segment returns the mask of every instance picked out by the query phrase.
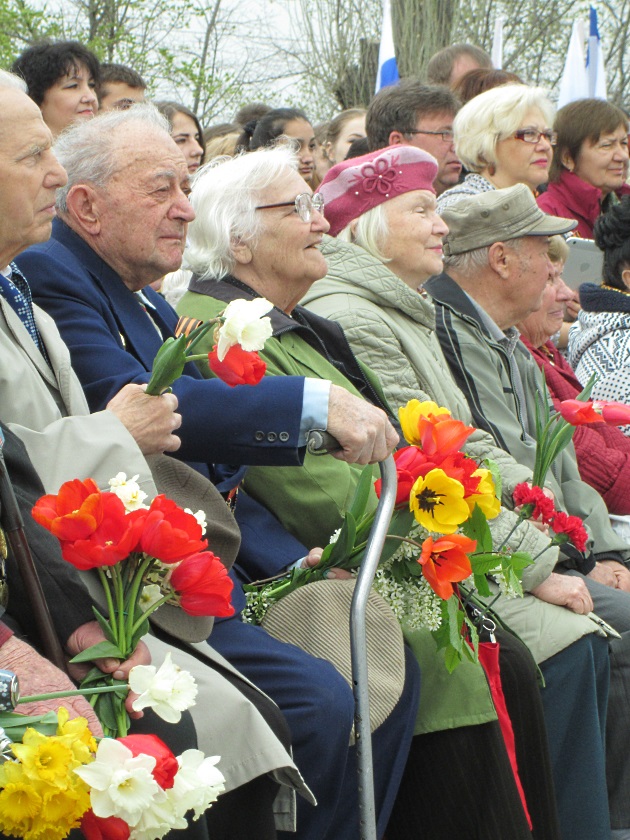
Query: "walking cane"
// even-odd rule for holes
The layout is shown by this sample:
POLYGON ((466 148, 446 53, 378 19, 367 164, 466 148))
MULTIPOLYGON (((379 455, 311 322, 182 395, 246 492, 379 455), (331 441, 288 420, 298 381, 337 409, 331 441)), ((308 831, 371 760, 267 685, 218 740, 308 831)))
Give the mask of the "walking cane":
MULTIPOLYGON (((382 481, 381 494, 363 560, 359 571, 352 601, 350 619, 350 633, 353 691, 355 702, 355 738, 357 755, 360 826, 360 840, 377 840, 371 733, 369 707, 366 617, 368 598, 381 555, 394 507, 397 488, 395 463, 392 456, 388 456, 385 460, 379 463, 382 481)), ((337 441, 328 433, 310 432, 308 446, 310 452, 333 451, 340 449, 337 441)))
POLYGON ((0 523, 6 535, 7 541, 20 571, 24 585, 32 607, 37 630, 45 656, 62 671, 67 672, 65 657, 55 630, 25 534, 23 521, 7 469, 3 452, 4 438, 0 429, 0 523))

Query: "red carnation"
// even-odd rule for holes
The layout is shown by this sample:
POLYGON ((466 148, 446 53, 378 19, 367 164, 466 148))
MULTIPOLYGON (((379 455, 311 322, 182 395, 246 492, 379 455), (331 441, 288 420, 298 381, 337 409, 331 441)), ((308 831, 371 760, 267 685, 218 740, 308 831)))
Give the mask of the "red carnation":
POLYGON ((545 524, 551 524, 554 516, 556 513, 553 501, 544 493, 543 489, 537 486, 532 486, 525 482, 516 485, 513 493, 513 497, 516 507, 522 507, 528 517, 536 520, 540 519, 545 524))
POLYGON ((233 585, 225 567, 211 551, 205 551, 187 557, 174 569, 170 577, 170 583, 179 597, 181 607, 188 615, 226 617, 234 613, 230 597, 233 585))
POLYGON ((239 385, 255 385, 259 383, 266 371, 266 364, 255 351, 244 351, 241 346, 237 344, 229 348, 223 360, 219 362, 216 347, 208 355, 208 362, 211 370, 223 381, 231 387, 239 385))
POLYGON ((135 734, 116 739, 121 743, 125 745, 132 753, 134 757, 144 754, 156 758, 156 764, 152 771, 153 777, 163 790, 173 788, 174 779, 179 767, 176 757, 163 741, 154 734, 135 734))
POLYGON ((579 551, 584 553, 586 549, 588 540, 588 534, 583 524, 583 522, 579 517, 569 515, 559 510, 555 514, 550 524, 554 532, 558 535, 565 535, 568 541, 579 551))
POLYGON ((174 502, 163 495, 158 495, 153 500, 148 511, 135 511, 129 515, 135 521, 141 520, 143 524, 137 549, 165 563, 176 562, 207 547, 207 540, 202 539, 202 529, 193 515, 186 512, 174 502))

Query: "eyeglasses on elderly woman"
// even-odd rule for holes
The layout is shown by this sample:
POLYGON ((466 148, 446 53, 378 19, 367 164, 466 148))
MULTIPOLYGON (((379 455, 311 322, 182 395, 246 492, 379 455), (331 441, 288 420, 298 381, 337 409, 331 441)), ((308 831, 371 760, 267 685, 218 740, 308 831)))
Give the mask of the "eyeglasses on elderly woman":
POLYGON ((541 131, 535 128, 524 128, 518 130, 513 134, 514 138, 530 144, 536 144, 540 141, 541 137, 545 138, 551 146, 555 146, 558 138, 557 132, 549 129, 541 131))
POLYGON ((308 193, 299 193, 293 201, 289 201, 255 207, 256 210, 270 209, 294 205, 295 211, 303 222, 310 223, 312 219, 313 210, 323 214, 324 204, 324 199, 322 195, 318 194, 312 195, 308 193))

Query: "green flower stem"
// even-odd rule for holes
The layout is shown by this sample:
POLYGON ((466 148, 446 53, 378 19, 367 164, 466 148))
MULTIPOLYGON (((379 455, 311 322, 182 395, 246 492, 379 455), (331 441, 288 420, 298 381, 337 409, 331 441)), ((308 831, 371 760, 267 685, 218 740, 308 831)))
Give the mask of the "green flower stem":
POLYGON ((115 692, 120 691, 121 685, 111 685, 91 688, 52 692, 36 695, 29 695, 18 698, 17 704, 23 704, 42 701, 50 699, 55 699, 73 696, 89 696, 115 692))
POLYGON ((167 594, 151 605, 135 623, 131 627, 129 631, 129 637, 132 638, 135 634, 142 623, 156 610, 165 603, 169 601, 170 594, 167 594))
POLYGON ((97 571, 102 584, 107 603, 109 619, 109 624, 117 646, 119 642, 117 634, 117 628, 113 618, 115 616, 114 605, 109 581, 107 575, 102 567, 98 567, 97 571))
MULTIPOLYGON (((188 361, 192 361, 196 359, 192 356, 192 352, 195 347, 205 336, 211 327, 223 321, 222 317, 218 316, 208 321, 194 330, 189 337, 191 339, 187 345, 186 356, 188 361)), ((198 358, 207 358, 207 353, 197 357, 198 358)))
POLYGON ((509 541, 516 531, 520 524, 529 518, 534 509, 533 504, 528 504, 523 506, 519 514, 516 522, 502 543, 496 551, 496 553, 502 552, 507 546, 509 541))
POLYGON ((135 606, 137 602, 141 586, 142 586, 144 577, 154 563, 154 558, 145 555, 139 562, 133 577, 125 599, 128 606, 126 619, 127 627, 127 638, 130 644, 134 636, 135 629, 137 629, 137 623, 134 623, 135 606))
POLYGON ((125 619, 125 605, 124 590, 121 573, 118 565, 112 567, 116 600, 116 611, 115 615, 118 625, 118 644, 124 660, 130 654, 129 646, 129 641, 126 637, 125 630, 126 630, 125 619))

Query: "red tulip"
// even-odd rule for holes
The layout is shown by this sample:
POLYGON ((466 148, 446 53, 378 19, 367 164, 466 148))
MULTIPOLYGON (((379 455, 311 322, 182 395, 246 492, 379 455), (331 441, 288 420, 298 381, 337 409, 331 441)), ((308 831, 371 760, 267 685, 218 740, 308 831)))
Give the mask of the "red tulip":
POLYGON ((142 521, 142 528, 137 549, 165 563, 176 562, 207 547, 207 540, 202 539, 202 529, 193 515, 186 512, 174 502, 163 495, 158 495, 153 500, 148 511, 137 511, 130 515, 133 519, 142 521))
POLYGON ((423 542, 421 555, 418 561, 423 567, 423 574, 430 586, 440 598, 447 600, 453 593, 453 583, 463 581, 472 574, 472 569, 468 555, 476 549, 476 541, 459 534, 452 534, 436 539, 429 537, 423 542))
POLYGON ((99 525, 87 539, 61 541, 61 548, 64 559, 81 571, 107 565, 114 565, 124 559, 135 549, 137 542, 137 529, 132 518, 126 515, 124 505, 114 493, 103 493, 100 497, 102 519, 99 525))
POLYGON ((608 424, 616 426, 630 424, 630 406, 622 403, 614 402, 608 402, 594 401, 594 407, 601 412, 603 421, 608 424))
POLYGON ((231 387, 238 385, 255 385, 259 383, 266 371, 266 364, 255 351, 244 351, 237 343, 229 348, 223 360, 219 361, 216 348, 209 353, 208 358, 210 369, 223 381, 231 387))
MULTIPOLYGON (((396 505, 408 504, 411 489, 418 477, 423 476, 436 466, 419 447, 411 445, 397 450, 393 456, 396 464, 397 486, 396 505)), ((380 498, 382 482, 379 478, 374 485, 376 495, 380 498)))
POLYGON ((81 822, 80 829, 86 840, 127 840, 130 836, 130 830, 128 824, 123 820, 114 816, 103 818, 95 816, 92 810, 88 810, 83 816, 81 822))
POLYGON ((217 557, 209 551, 204 551, 185 558, 173 571, 170 577, 170 583, 179 597, 181 607, 188 615, 226 617, 234 613, 230 597, 233 585, 225 567, 217 557))
POLYGON ((153 734, 129 735, 116 739, 126 746, 132 753, 134 757, 142 754, 154 757, 157 761, 151 775, 164 791, 173 787, 175 776, 179 768, 177 758, 162 740, 153 734))
POLYGON ((73 540, 86 538, 96 529, 102 518, 102 511, 100 507, 101 492, 93 480, 88 478, 84 482, 77 479, 63 483, 57 495, 45 495, 38 500, 32 510, 33 519, 61 540, 73 540))
POLYGON ((578 400, 573 399, 561 401, 559 405, 559 411, 561 415, 566 421, 572 425, 580 425, 588 423, 602 423, 602 418, 601 414, 594 410, 592 401, 585 402, 578 400))

